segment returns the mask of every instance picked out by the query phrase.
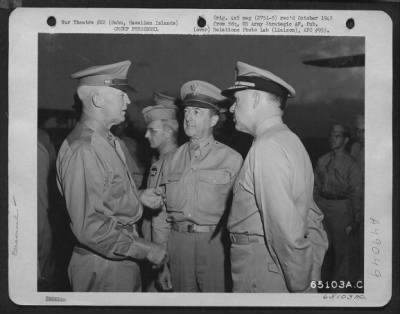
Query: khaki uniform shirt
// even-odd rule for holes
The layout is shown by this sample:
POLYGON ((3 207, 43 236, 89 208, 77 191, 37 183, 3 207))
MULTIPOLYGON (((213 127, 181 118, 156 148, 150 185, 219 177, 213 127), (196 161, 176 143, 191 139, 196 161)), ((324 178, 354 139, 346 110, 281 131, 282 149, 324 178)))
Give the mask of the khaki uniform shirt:
POLYGON ((120 147, 118 140, 113 137, 105 127, 94 121, 85 121, 79 123, 63 143, 60 149, 57 160, 57 172, 58 186, 65 199, 71 222, 71 228, 80 245, 102 256, 114 259, 126 257, 135 237, 124 231, 135 228, 134 224, 139 220, 142 214, 142 206, 138 199, 137 191, 120 147), (110 143, 109 139, 116 141, 117 150, 110 143))
MULTIPOLYGON (((159 159, 152 163, 148 176, 147 181, 147 188, 157 188, 160 186, 162 174, 162 170, 164 166, 168 161, 172 157, 176 150, 176 147, 173 150, 163 155, 161 155, 159 159)), ((143 237, 148 240, 158 242, 153 239, 153 231, 152 231, 154 227, 152 223, 153 217, 157 215, 161 215, 160 219, 167 220, 167 215, 165 209, 158 212, 153 210, 147 210, 149 211, 144 211, 143 215, 142 228, 143 237)), ((169 229, 169 224, 164 224, 159 228, 167 228, 167 232, 169 229)), ((155 234, 159 234, 158 232, 155 234)))
POLYGON ((330 199, 348 199, 351 203, 352 210, 354 215, 362 213, 362 192, 363 182, 361 170, 355 159, 346 153, 341 158, 336 160, 334 153, 330 152, 320 158, 317 163, 315 171, 315 187, 314 191, 316 201, 321 198, 330 199))
POLYGON ((233 188, 233 201, 232 208, 228 221, 228 229, 231 233, 235 233, 264 236, 269 253, 282 273, 289 291, 303 291, 310 287, 311 280, 318 280, 320 268, 328 245, 326 234, 322 225, 323 216, 320 210, 313 201, 313 169, 307 153, 298 137, 288 129, 279 116, 265 121, 258 129, 254 141, 246 158, 233 188))
MULTIPOLYGON (((226 209, 227 201, 231 188, 239 170, 242 162, 242 158, 240 154, 227 146, 213 139, 211 139, 200 143, 200 147, 194 147, 190 142, 183 144, 165 166, 162 174, 161 185, 165 187, 166 200, 165 209, 169 221, 187 221, 202 225, 217 225, 226 209)), ((153 237, 154 241, 165 245, 168 239, 169 225, 165 218, 165 212, 164 215, 159 215, 153 219, 153 237)))

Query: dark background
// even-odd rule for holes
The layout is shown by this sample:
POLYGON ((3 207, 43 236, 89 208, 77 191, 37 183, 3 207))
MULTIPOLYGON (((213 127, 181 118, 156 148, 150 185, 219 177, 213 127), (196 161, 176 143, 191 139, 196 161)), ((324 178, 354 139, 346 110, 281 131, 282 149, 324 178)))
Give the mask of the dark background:
MULTIPOLYGON (((128 108, 127 118, 133 127, 132 135, 142 141, 145 127, 141 111, 144 107, 152 104, 151 98, 154 91, 160 91, 180 98, 180 87, 187 81, 195 79, 207 81, 223 89, 234 83, 234 69, 237 59, 269 70, 290 83, 296 90, 296 97, 289 100, 284 119, 287 124, 304 142, 313 162, 327 151, 327 136, 330 125, 334 122, 342 122, 354 130, 356 114, 364 113, 364 89, 365 81, 364 66, 346 67, 318 67, 304 64, 304 60, 347 56, 365 52, 365 42, 363 37, 280 36, 234 36, 150 35, 82 34, 39 34, 38 56, 38 94, 39 122, 41 127, 47 129, 58 147, 71 127, 73 97, 77 83, 70 78, 71 73, 93 65, 106 64, 128 59, 133 62, 128 75, 130 82, 136 89, 136 93, 129 93, 132 103, 128 108)), ((220 140, 237 148, 244 156, 251 139, 237 133, 230 121, 229 113, 226 118, 227 125, 220 129, 220 140)))
MULTIPOLYGON (((115 1, 22 1, 24 7, 41 7, 55 6, 64 7, 68 6, 75 7, 89 6, 100 7, 150 7, 227 8, 280 9, 284 8, 293 9, 363 9, 367 10, 376 9, 382 9, 392 17, 394 26, 394 67, 395 73, 393 85, 394 91, 393 121, 394 125, 394 174, 393 223, 394 237, 393 284, 392 301, 383 309, 323 309, 324 313, 335 313, 374 312, 379 311, 393 313, 398 313, 400 309, 399 290, 398 228, 398 198, 397 194, 398 184, 398 168, 397 164, 398 154, 398 93, 399 79, 398 81, 399 55, 398 43, 399 37, 399 3, 391 2, 343 2, 331 3, 322 1, 316 2, 297 2, 281 1, 269 2, 268 5, 262 1, 231 1, 227 4, 227 1, 169 1, 168 6, 165 1, 115 1)), ((0 198, 2 228, 0 236, 0 248, 2 256, 0 260, 0 313, 16 313, 49 312, 69 313, 78 309, 67 307, 38 307, 18 306, 12 303, 8 297, 7 266, 8 254, 7 213, 8 202, 7 179, 7 155, 3 153, 0 157, 3 165, 0 169, 0 187, 1 191, 0 198)), ((0 8, 0 82, 2 87, 0 91, 0 104, 1 108, 0 119, 0 139, 3 146, 7 148, 7 112, 8 102, 7 98, 8 46, 7 38, 8 28, 8 17, 10 10, 0 8)), ((223 313, 227 312, 242 313, 242 309, 184 308, 179 309, 169 308, 163 308, 165 312, 174 313, 181 312, 188 313, 205 311, 215 313, 223 313)), ((160 310, 148 308, 136 308, 128 310, 124 308, 105 308, 79 308, 78 311, 107 313, 111 311, 116 313, 132 311, 154 313, 160 310)), ((309 312, 308 308, 292 309, 268 309, 252 308, 245 311, 259 313, 263 312, 304 313, 309 312)), ((308 135, 304 133, 303 139, 308 135)), ((141 101, 145 101, 145 95, 141 101)))

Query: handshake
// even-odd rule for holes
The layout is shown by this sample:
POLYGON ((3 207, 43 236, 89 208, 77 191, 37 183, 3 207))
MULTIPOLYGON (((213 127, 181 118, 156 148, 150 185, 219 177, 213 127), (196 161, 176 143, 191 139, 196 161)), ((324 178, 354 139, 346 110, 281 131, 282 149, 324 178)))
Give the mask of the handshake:
POLYGON ((121 252, 115 252, 116 255, 121 256, 126 256, 134 259, 147 260, 153 265, 153 269, 157 269, 159 272, 158 276, 157 281, 158 288, 162 291, 172 291, 172 285, 171 276, 167 264, 168 258, 166 249, 162 245, 152 242, 143 239, 136 236, 134 240, 131 244, 128 251, 124 254, 121 254, 121 252))
POLYGON ((143 257, 153 264, 153 269, 157 269, 159 271, 158 276, 156 283, 158 287, 161 291, 172 291, 172 284, 170 272, 167 264, 168 258, 167 253, 165 248, 159 244, 147 241, 139 238, 135 241, 136 247, 140 250, 145 250, 147 254, 143 257), (142 242, 143 247, 144 248, 140 247, 142 242))
MULTIPOLYGON (((167 263, 168 259, 166 249, 161 245, 157 243, 147 241, 141 238, 136 238, 132 244, 127 255, 134 258, 148 260, 153 265, 152 268, 159 271, 156 283, 160 291, 172 291, 172 284, 171 277, 167 263)), ((155 210, 163 209, 165 206, 165 194, 162 188, 158 187, 159 188, 150 188, 139 191, 139 199, 142 204, 148 208, 155 210)))

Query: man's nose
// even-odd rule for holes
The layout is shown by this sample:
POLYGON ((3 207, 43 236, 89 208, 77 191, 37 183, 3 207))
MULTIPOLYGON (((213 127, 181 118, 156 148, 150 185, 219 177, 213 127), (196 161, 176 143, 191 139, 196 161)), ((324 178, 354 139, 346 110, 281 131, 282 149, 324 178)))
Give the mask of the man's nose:
POLYGON ((149 139, 149 132, 147 129, 145 133, 145 138, 148 139, 149 139))

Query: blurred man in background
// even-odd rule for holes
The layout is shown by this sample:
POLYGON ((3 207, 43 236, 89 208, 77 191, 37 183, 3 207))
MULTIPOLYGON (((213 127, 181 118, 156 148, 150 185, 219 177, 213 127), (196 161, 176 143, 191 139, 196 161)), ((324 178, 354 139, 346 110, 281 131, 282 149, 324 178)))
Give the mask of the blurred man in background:
POLYGON ((362 211, 361 204, 362 176, 360 169, 356 162, 345 149, 345 147, 350 138, 349 130, 342 124, 336 123, 331 126, 329 136, 330 152, 318 159, 315 169, 315 183, 314 196, 317 203, 324 213, 324 221, 328 234, 330 246, 325 263, 326 269, 325 280, 336 281, 350 281, 351 271, 350 251, 351 247, 350 235, 353 229, 359 225, 362 211))
MULTIPOLYGON (((155 105, 146 107, 142 111, 147 128, 145 135, 146 139, 149 141, 150 147, 156 151, 156 155, 153 160, 149 173, 147 181, 147 187, 152 188, 160 188, 161 174, 164 166, 173 155, 178 147, 178 133, 179 125, 177 119, 177 108, 175 104, 175 98, 169 96, 155 91, 153 98, 155 105)), ((143 215, 142 224, 142 231, 143 237, 147 240, 157 242, 162 242, 158 239, 152 237, 152 220, 155 216, 160 215, 166 220, 166 212, 160 208, 160 211, 155 211, 145 210, 143 215)), ((148 267, 149 263, 145 263, 143 276, 144 278, 144 291, 155 291, 155 281, 157 273, 148 267)), ((155 231, 153 235, 159 235, 155 231)))
POLYGON ((356 120, 356 141, 352 146, 350 152, 351 156, 356 160, 362 172, 364 178, 364 164, 365 160, 364 155, 365 131, 364 120, 364 116, 362 115, 357 115, 356 120))

